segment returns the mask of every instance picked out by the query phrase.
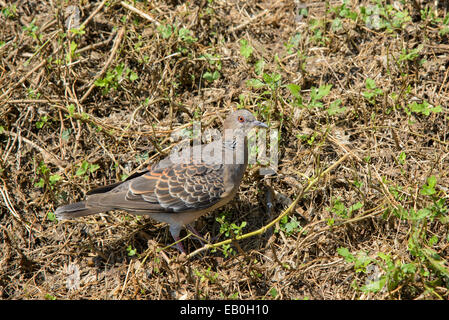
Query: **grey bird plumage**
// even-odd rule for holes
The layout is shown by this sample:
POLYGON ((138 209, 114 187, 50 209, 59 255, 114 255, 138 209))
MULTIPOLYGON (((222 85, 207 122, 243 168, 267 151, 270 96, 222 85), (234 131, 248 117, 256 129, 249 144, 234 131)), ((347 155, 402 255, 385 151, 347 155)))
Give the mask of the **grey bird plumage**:
MULTIPOLYGON (((195 161, 193 155, 184 163, 175 163, 169 156, 144 171, 130 176, 127 180, 95 189, 87 193, 86 200, 58 207, 55 212, 57 220, 70 219, 113 210, 123 210, 136 215, 147 215, 157 221, 169 224, 171 233, 174 239, 178 241, 180 232, 183 227, 189 227, 191 223, 201 216, 229 202, 237 192, 247 166, 248 160, 246 136, 253 127, 268 127, 257 120, 250 112, 242 109, 231 113, 224 122, 223 139, 210 144, 201 146, 202 149, 214 147, 222 153, 224 159, 226 154, 231 153, 232 162, 211 163, 195 161), (234 133, 229 136, 224 133, 230 130, 234 133), (236 143, 240 139, 244 144, 236 143), (244 161, 235 161, 238 157, 244 161), (213 147, 213 143, 220 143, 213 147)), ((177 248, 184 253, 182 244, 178 243, 177 248)))

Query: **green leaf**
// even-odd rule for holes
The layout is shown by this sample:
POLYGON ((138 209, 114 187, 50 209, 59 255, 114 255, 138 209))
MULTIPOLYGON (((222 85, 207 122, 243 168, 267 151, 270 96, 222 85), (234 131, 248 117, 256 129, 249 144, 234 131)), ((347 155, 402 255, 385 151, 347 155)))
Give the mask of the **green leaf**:
POLYGON ((332 84, 327 85, 321 86, 320 86, 318 90, 318 94, 316 98, 319 99, 321 99, 329 94, 332 87, 332 84))
POLYGON ((55 221, 56 217, 54 212, 49 211, 48 213, 47 211, 47 219, 50 221, 55 221))
POLYGON ((239 43, 240 43, 240 51, 241 55, 247 59, 252 55, 253 49, 249 44, 247 40, 245 39, 241 39, 239 43))
POLYGON ((54 184, 62 178, 59 174, 53 174, 55 175, 51 175, 49 178, 49 180, 50 184, 54 184))
POLYGON ((206 80, 211 82, 216 80, 219 79, 220 75, 221 74, 217 71, 212 72, 214 73, 209 72, 205 72, 203 75, 203 78, 206 79, 206 80))
POLYGON ((343 24, 342 25, 342 20, 338 18, 335 18, 332 22, 331 26, 332 30, 337 31, 341 29, 343 24))
POLYGON ((295 51, 293 50, 298 48, 301 37, 301 33, 296 33, 295 35, 291 37, 286 45, 288 55, 289 54, 291 54, 295 51))
POLYGON ((331 90, 332 86, 331 84, 327 85, 323 85, 318 88, 313 87, 311 88, 310 97, 310 102, 308 108, 321 108, 323 105, 323 103, 318 101, 320 100, 329 94, 330 90, 331 90))
POLYGON ((67 141, 67 139, 68 141, 71 134, 72 130, 71 128, 66 128, 68 129, 64 129, 61 135, 61 137, 62 139, 67 141))
POLYGON ((286 87, 295 98, 300 99, 302 98, 300 93, 301 89, 301 87, 299 85, 295 84, 288 84, 286 87))
POLYGON ((40 162, 40 164, 38 168, 40 172, 44 175, 48 174, 50 171, 47 167, 43 162, 40 162))
POLYGON ((40 117, 40 121, 36 122, 36 128, 40 129, 46 124, 48 120, 48 116, 47 115, 40 117))
POLYGON ((442 274, 447 277, 449 277, 449 266, 448 261, 444 259, 433 250, 428 248, 422 248, 422 251, 427 260, 428 260, 434 269, 438 271, 442 274))
POLYGON ((377 254, 380 258, 386 262, 390 261, 391 259, 389 255, 382 252, 378 252, 378 254, 377 254))
POLYGON ((75 111, 75 106, 74 104, 70 104, 67 108, 69 113, 69 117, 73 116, 75 111))
POLYGON ((344 258, 346 262, 351 263, 355 261, 355 258, 353 254, 349 252, 348 248, 340 247, 337 249, 338 254, 339 254, 344 258))
POLYGON ((434 107, 427 102, 428 101, 423 101, 423 103, 412 102, 412 103, 408 105, 408 106, 412 112, 419 113, 420 113, 427 116, 430 115, 431 112, 435 113, 439 113, 442 112, 442 109, 440 105, 434 107))
MULTIPOLYGON (((281 224, 281 229, 288 235, 298 232, 301 230, 300 222, 298 221, 296 216, 292 216, 289 221, 288 223, 286 218, 286 221, 285 219, 283 224, 281 224)), ((287 218, 287 216, 284 217, 287 218)))
POLYGON ((263 74, 263 78, 265 82, 265 83, 274 85, 278 83, 281 79, 283 77, 279 74, 277 73, 267 74, 269 73, 265 73, 263 74))
POLYGON ((399 156, 398 158, 398 162, 402 165, 405 163, 406 157, 406 153, 403 151, 402 151, 399 156))
POLYGON ((421 43, 417 48, 411 50, 408 53, 406 49, 403 49, 402 53, 399 57, 398 61, 402 61, 407 60, 412 61, 416 59, 419 55, 419 52, 422 50, 423 46, 421 43))
POLYGON ((351 214, 356 211, 363 207, 363 204, 361 202, 357 202, 357 203, 349 207, 348 212, 349 210, 349 214, 351 214))
MULTIPOLYGON (((117 65, 114 70, 116 74, 116 76, 115 78, 118 80, 122 78, 123 73, 125 70, 125 65, 126 64, 122 63, 118 65, 117 65)), ((112 72, 112 77, 114 77, 114 74, 112 72)))
POLYGON ((446 26, 444 27, 439 31, 439 35, 442 36, 443 36, 449 33, 449 27, 446 26))
POLYGON ((129 77, 130 81, 134 81, 138 79, 139 78, 136 72, 132 71, 131 70, 130 75, 129 77))
POLYGON ((401 269, 404 273, 415 274, 416 272, 416 265, 412 263, 409 263, 401 265, 401 269))
POLYGON ((431 108, 430 107, 430 111, 435 113, 439 113, 443 111, 441 106, 439 104, 438 106, 431 108))
POLYGON ((371 89, 371 90, 376 88, 376 85, 374 80, 370 78, 367 78, 366 81, 365 85, 367 89, 371 89))
MULTIPOLYGON (((412 214, 410 218, 416 220, 421 220, 427 217, 431 216, 432 212, 432 211, 426 208, 423 208, 412 214)), ((412 208, 410 211, 411 213, 415 211, 412 208)))
POLYGON ((261 80, 257 79, 249 79, 251 80, 247 80, 246 85, 255 89, 259 89, 265 86, 265 85, 261 80))
POLYGON ((157 29, 163 38, 163 39, 167 39, 170 38, 173 33, 173 29, 171 25, 164 25, 162 24, 158 26, 157 29))
POLYGON ((36 187, 43 188, 45 184, 45 180, 42 178, 40 178, 39 182, 35 183, 34 186, 36 187))
POLYGON ((265 65, 265 61, 262 59, 261 59, 257 61, 254 66, 255 70, 255 73, 260 76, 263 72, 265 65))
POLYGON ((438 238, 436 235, 433 235, 429 240, 428 242, 430 246, 433 246, 437 244, 439 239, 438 238))
POLYGON ((334 115, 345 112, 346 108, 346 107, 339 108, 341 107, 339 107, 342 102, 341 99, 338 99, 332 102, 327 110, 328 114, 332 116, 333 115, 334 115))
POLYGON ((342 218, 348 218, 348 213, 343 202, 339 199, 341 198, 335 198, 334 201, 333 207, 332 207, 331 211, 337 215, 342 218))
POLYGON ((437 181, 435 176, 432 176, 427 179, 427 184, 422 187, 421 192, 420 190, 421 195, 432 195, 436 193, 435 187, 436 185, 436 181, 437 181))
POLYGON ((79 168, 76 172, 75 174, 78 176, 80 176, 84 175, 86 171, 82 168, 79 168))
POLYGON ((81 165, 79 169, 76 171, 76 175, 78 176, 82 176, 83 175, 87 172, 89 165, 89 163, 88 162, 84 160, 81 165))
POLYGON ((110 82, 105 79, 107 78, 101 79, 102 78, 95 80, 94 83, 96 86, 101 87, 107 87, 109 83, 110 82))
POLYGON ((132 256, 136 255, 137 251, 135 248, 134 250, 130 244, 126 249, 128 252, 128 256, 132 256))
POLYGON ((373 281, 367 284, 362 286, 360 289, 364 292, 373 292, 375 293, 381 291, 384 287, 386 283, 387 277, 383 276, 378 280, 373 281))
POLYGON ((99 165, 95 164, 91 164, 89 169, 90 173, 92 173, 99 169, 100 167, 99 165))
POLYGON ((79 28, 76 28, 70 29, 70 32, 74 33, 72 34, 80 35, 84 35, 86 33, 84 29, 85 26, 84 25, 79 28))
POLYGON ((431 113, 430 112, 426 107, 427 107, 424 103, 420 104, 413 102, 414 103, 410 104, 410 108, 412 112, 421 113, 427 116, 431 113))
POLYGON ((70 53, 72 57, 73 57, 76 50, 78 46, 76 42, 72 41, 70 43, 70 53))
POLYGON ((188 29, 184 28, 181 28, 178 33, 179 39, 188 43, 193 43, 197 41, 198 39, 192 36, 192 31, 188 29))
POLYGON ((363 251, 359 251, 357 255, 354 267, 356 272, 365 272, 367 266, 371 263, 373 259, 368 256, 366 252, 363 251))

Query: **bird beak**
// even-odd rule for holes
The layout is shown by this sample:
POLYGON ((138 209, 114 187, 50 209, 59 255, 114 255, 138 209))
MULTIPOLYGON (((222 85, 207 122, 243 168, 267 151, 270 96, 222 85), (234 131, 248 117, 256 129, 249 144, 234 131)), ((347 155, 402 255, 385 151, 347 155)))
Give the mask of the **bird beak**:
POLYGON ((256 120, 256 121, 253 122, 253 126, 256 127, 268 128, 268 126, 264 123, 256 120))

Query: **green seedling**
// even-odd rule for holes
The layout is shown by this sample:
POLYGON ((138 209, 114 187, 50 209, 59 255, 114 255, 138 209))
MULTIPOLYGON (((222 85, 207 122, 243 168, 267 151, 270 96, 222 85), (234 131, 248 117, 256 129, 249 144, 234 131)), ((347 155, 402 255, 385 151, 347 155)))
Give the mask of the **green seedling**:
POLYGON ((363 207, 363 205, 360 201, 354 204, 347 208, 346 208, 344 204, 341 200, 340 198, 332 198, 333 204, 332 208, 327 208, 327 211, 329 211, 333 213, 339 217, 343 219, 351 218, 352 217, 354 212, 357 211, 363 207))
POLYGON ((377 87, 374 80, 370 78, 367 78, 365 82, 365 86, 366 90, 362 93, 365 98, 372 104, 374 104, 377 97, 383 95, 383 91, 379 88, 377 88, 377 87))
POLYGON ((126 249, 127 253, 127 255, 131 257, 136 255, 137 253, 137 249, 133 248, 130 244, 126 249))
MULTIPOLYGON (((243 230, 247 224, 246 220, 240 223, 242 224, 239 225, 235 223, 230 223, 228 220, 228 213, 224 213, 217 217, 216 216, 216 221, 221 224, 220 225, 220 233, 225 234, 225 236, 229 238, 229 237, 234 238, 243 234, 243 230)), ((233 248, 232 249, 230 244, 227 244, 222 246, 223 253, 225 257, 236 254, 235 250, 233 248)), ((217 250, 213 250, 214 253, 217 250)))
POLYGON ((48 188, 49 190, 53 190, 57 184, 57 182, 61 180, 63 178, 58 174, 52 174, 50 173, 50 169, 47 167, 43 161, 41 161, 37 169, 38 176, 40 176, 39 180, 33 184, 35 185, 33 186, 40 188, 48 188))
MULTIPOLYGON (((298 233, 302 230, 302 227, 300 226, 300 222, 298 221, 296 216, 289 216, 285 215, 281 220, 279 224, 280 230, 281 230, 287 235, 289 236, 298 233)), ((279 230, 276 230, 276 232, 279 232, 279 230)))
POLYGON ((124 80, 128 80, 132 82, 138 79, 137 73, 126 67, 124 63, 122 63, 112 69, 108 70, 106 76, 103 78, 98 79, 93 83, 97 86, 103 88, 103 94, 108 94, 111 89, 119 89, 120 83, 124 80))
POLYGON ((239 41, 240 47, 240 54, 247 60, 250 58, 254 50, 250 45, 246 39, 242 39, 239 41))
MULTIPOLYGON (((313 87, 311 88, 309 101, 310 102, 306 103, 300 93, 301 89, 299 85, 293 84, 289 84, 285 87, 289 90, 293 97, 293 104, 298 107, 311 109, 318 108, 323 108, 324 106, 322 99, 327 96, 330 92, 332 86, 331 84, 327 85, 323 85, 317 88, 313 87)), ((331 113, 337 112, 336 113, 340 112, 339 105, 342 103, 337 101, 332 103, 330 108, 327 111, 331 113)))
POLYGON ((222 63, 220 55, 215 55, 207 53, 206 53, 199 57, 207 60, 211 68, 203 74, 203 78, 208 81, 212 82, 219 79, 221 75, 220 72, 222 67, 222 63))
POLYGON ((12 4, 8 6, 1 9, 1 12, 5 19, 14 18, 16 15, 17 10, 17 6, 14 4, 12 4))
POLYGON ((441 106, 440 105, 436 106, 433 106, 426 101, 424 101, 421 103, 413 102, 406 107, 405 108, 406 113, 409 114, 412 112, 428 116, 432 113, 440 113, 443 111, 441 106))
POLYGON ((87 180, 89 175, 93 173, 100 168, 100 166, 96 164, 90 164, 85 160, 83 160, 83 161, 76 171, 76 176, 83 177, 84 175, 84 179, 87 180))

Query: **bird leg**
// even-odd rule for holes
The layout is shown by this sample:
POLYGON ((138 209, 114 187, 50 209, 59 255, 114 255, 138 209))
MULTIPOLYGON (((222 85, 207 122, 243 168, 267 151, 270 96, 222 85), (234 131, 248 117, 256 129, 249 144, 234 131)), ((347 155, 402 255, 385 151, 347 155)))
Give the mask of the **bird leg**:
POLYGON ((170 225, 169 230, 172 236, 176 243, 175 246, 181 253, 186 253, 186 252, 179 236, 181 229, 181 227, 177 225, 170 225))
MULTIPOLYGON (((175 245, 176 248, 182 253, 186 253, 186 252, 182 243, 183 242, 177 242, 175 245)), ((175 242, 180 240, 180 238, 178 237, 173 239, 175 240, 175 242)))
POLYGON ((204 239, 205 241, 205 238, 190 224, 188 224, 185 226, 187 230, 188 230, 193 234, 194 234, 196 239, 204 246, 205 244, 203 240, 204 239))
MULTIPOLYGON (((185 249, 181 241, 180 242, 181 239, 179 235, 182 228, 178 225, 170 225, 169 229, 172 236, 176 243, 175 246, 181 253, 186 253, 185 249)), ((205 238, 199 234, 192 225, 188 224, 184 227, 189 231, 193 234, 194 234, 196 239, 203 245, 205 244, 203 240, 201 240, 205 238)))

